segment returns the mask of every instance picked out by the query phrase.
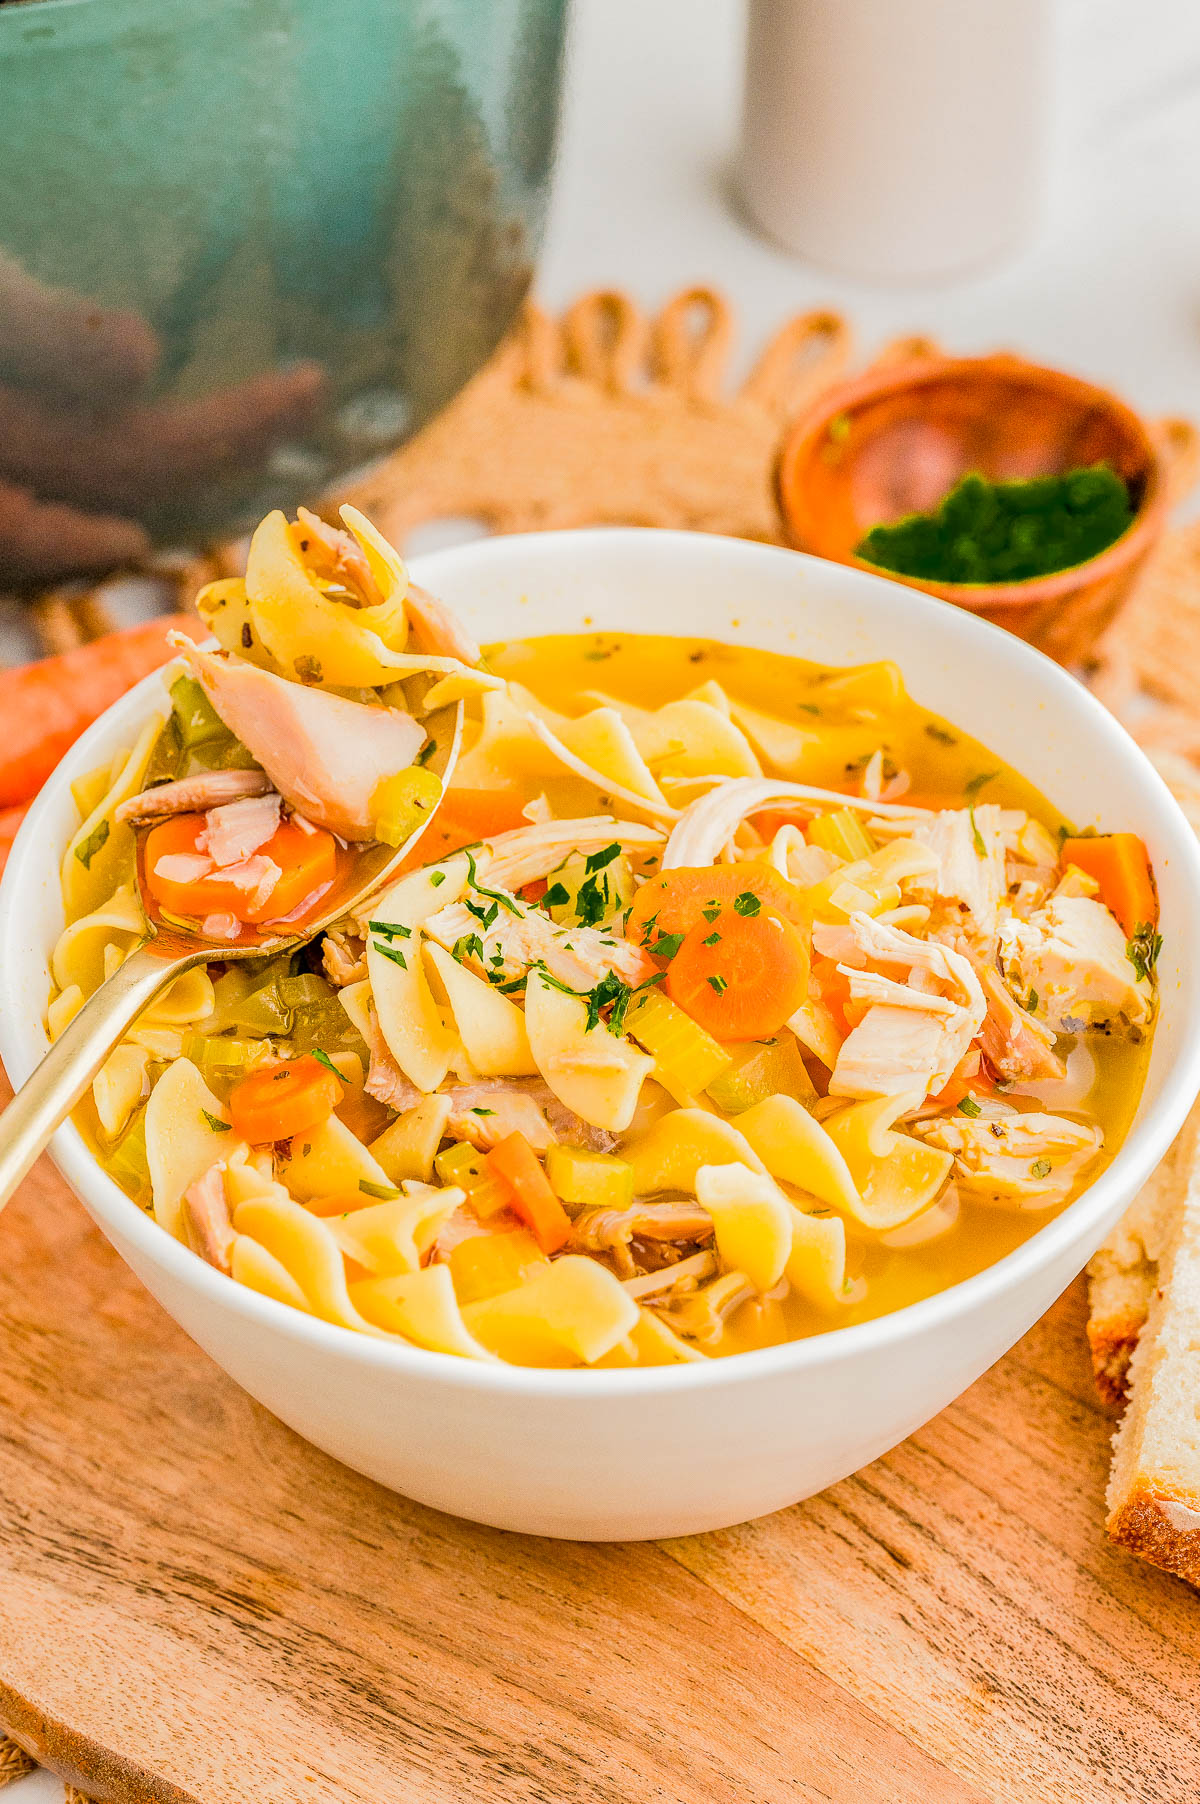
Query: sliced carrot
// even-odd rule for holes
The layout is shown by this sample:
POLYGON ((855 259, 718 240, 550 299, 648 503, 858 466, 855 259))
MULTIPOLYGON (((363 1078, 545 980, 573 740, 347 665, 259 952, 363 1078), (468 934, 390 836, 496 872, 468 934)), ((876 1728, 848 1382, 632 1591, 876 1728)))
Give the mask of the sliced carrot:
POLYGON ((193 615, 173 615, 108 635, 56 657, 0 671, 0 719, 5 723, 0 751, 0 808, 32 799, 68 748, 100 714, 143 677, 176 655, 166 641, 167 632, 176 628, 195 638, 205 638, 208 629, 193 615))
POLYGON ((652 951, 658 936, 686 933, 709 912, 736 904, 742 895, 756 899, 761 908, 766 908, 802 927, 809 924, 800 889, 763 861, 747 861, 734 864, 708 867, 681 867, 650 878, 640 886, 629 914, 627 936, 636 944, 646 944, 652 951))
POLYGON ((941 1090, 929 1100, 943 1108, 955 1108, 968 1094, 991 1094, 995 1088, 989 1076, 983 1071, 980 1052, 976 1049, 970 1049, 962 1058, 941 1090))
POLYGON ((561 1250, 569 1238, 571 1223, 529 1142, 521 1132, 515 1131, 502 1140, 484 1157, 489 1170, 511 1190, 511 1209, 531 1229, 541 1248, 548 1255, 561 1250))
POLYGON ((208 914, 227 913, 249 923, 276 920, 291 914, 337 876, 337 842, 331 834, 319 828, 307 833, 290 820, 282 822, 260 853, 278 867, 281 873, 269 896, 257 903, 251 901, 244 886, 238 886, 220 869, 196 878, 179 879, 163 869, 162 860, 182 855, 201 856, 196 843, 206 821, 203 814, 193 813, 172 816, 149 831, 144 848, 145 883, 151 894, 163 909, 172 914, 201 919, 208 914))
POLYGON ((1119 922, 1128 940, 1134 938, 1139 928, 1154 928, 1158 919, 1158 900, 1151 864, 1144 842, 1132 832, 1065 839, 1061 851, 1061 865, 1064 870, 1073 865, 1095 880, 1099 887, 1099 898, 1119 922))
POLYGON ((229 1097, 229 1113, 234 1132, 254 1146, 287 1139, 309 1130, 326 1120, 343 1099, 343 1086, 337 1075, 312 1055, 308 1054, 252 1073, 233 1087, 229 1097))
POLYGON ((670 998, 713 1036, 723 1041, 765 1038, 775 1033, 804 1001, 808 992, 809 958, 805 940, 792 922, 765 909, 749 916, 730 909, 717 914, 711 922, 702 918, 689 930, 669 967, 666 986, 670 998))

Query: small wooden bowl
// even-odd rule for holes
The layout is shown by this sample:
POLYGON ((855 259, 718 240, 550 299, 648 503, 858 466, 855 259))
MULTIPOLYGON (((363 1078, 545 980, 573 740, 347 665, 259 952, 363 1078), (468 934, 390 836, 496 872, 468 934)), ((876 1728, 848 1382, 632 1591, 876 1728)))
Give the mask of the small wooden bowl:
POLYGON ((1000 624, 1065 664, 1080 664, 1120 607, 1165 525, 1168 508, 1183 482, 1182 468, 1195 460, 1197 435, 1184 421, 1161 422, 1154 437, 1146 424, 1116 396, 1081 379, 1004 354, 962 359, 919 353, 883 363, 856 380, 830 390, 788 430, 777 464, 778 499, 787 535, 796 547, 842 563, 875 570, 853 552, 872 526, 936 508, 960 476, 977 470, 991 480, 1028 479, 1106 460, 1129 485, 1135 519, 1117 542, 1083 564, 1024 582, 992 585, 943 584, 882 572, 1000 624))

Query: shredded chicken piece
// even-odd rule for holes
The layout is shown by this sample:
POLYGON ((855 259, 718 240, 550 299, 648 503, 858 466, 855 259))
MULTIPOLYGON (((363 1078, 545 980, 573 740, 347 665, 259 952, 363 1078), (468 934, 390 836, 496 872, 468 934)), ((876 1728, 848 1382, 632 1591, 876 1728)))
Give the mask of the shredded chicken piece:
POLYGON ((482 651, 478 643, 448 606, 411 581, 405 596, 405 605, 413 632, 422 649, 434 655, 452 657, 467 665, 476 666, 482 662, 482 651))
POLYGON ((248 797, 210 809, 206 812, 204 829, 196 838, 197 851, 207 852, 217 867, 233 866, 248 859, 270 841, 280 825, 281 799, 274 791, 258 796, 248 797))
POLYGON ((899 804, 889 804, 808 785, 767 778, 736 778, 726 780, 686 808, 671 832, 662 860, 662 869, 711 865, 717 860, 746 816, 795 800, 820 802, 832 808, 851 808, 882 817, 895 816, 909 821, 918 817, 918 811, 899 804))
POLYGON ((502 1079, 479 1081, 453 1087, 448 1093, 452 1102, 452 1111, 447 1121, 446 1132, 449 1137, 469 1142, 480 1150, 488 1151, 514 1132, 520 1132, 535 1152, 542 1153, 555 1143, 555 1136, 543 1111, 529 1093, 502 1079))
POLYGON ((1056 1031, 1075 1032, 1122 1018, 1134 1026, 1149 1021, 1153 997, 1148 981, 1137 978, 1119 923, 1101 903, 1085 896, 1054 897, 1027 921, 1009 919, 1000 926, 1000 960, 1007 982, 1026 999, 1026 1009, 1056 1031))
POLYGON ((1025 1209, 1044 1209, 1064 1199, 1077 1177, 1096 1156, 1104 1142, 1100 1129, 1044 1112, 998 1114, 989 1109, 974 1119, 957 1115, 914 1123, 910 1132, 932 1145, 955 1155, 954 1173, 961 1194, 970 1200, 1025 1209))
POLYGON ((713 1223, 707 1211, 694 1202, 664 1202, 660 1203, 638 1203, 625 1210, 599 1209, 586 1211, 572 1225, 572 1246, 578 1250, 612 1256, 621 1278, 634 1276, 638 1267, 629 1247, 634 1238, 655 1241, 699 1241, 709 1239, 713 1232, 713 1223))
POLYGON ((678 1335, 701 1346, 713 1346, 720 1340, 729 1317, 742 1305, 759 1294, 745 1273, 735 1271, 724 1274, 690 1294, 665 1304, 655 1303, 656 1310, 678 1335))
MULTIPOLYGON (((500 976, 506 983, 527 974, 534 965, 541 964, 560 982, 583 994, 611 972, 624 982, 633 986, 652 976, 657 968, 647 954, 612 929, 558 926, 542 913, 512 899, 510 907, 498 907, 494 919, 486 926, 464 901, 440 910, 425 922, 425 932, 449 951, 461 940, 479 939, 484 951, 471 962, 492 980, 500 976)), ((490 906, 485 896, 480 898, 486 914, 490 906)))
POLYGON ((864 1097, 898 1095, 942 1089, 983 1023, 987 1007, 980 983, 968 959, 939 941, 923 941, 861 913, 854 913, 845 927, 818 923, 813 932, 813 945, 819 954, 837 960, 839 970, 847 979, 852 999, 870 1003, 866 1015, 840 1046, 829 1087, 830 1095, 864 1097), (908 970, 904 985, 867 967, 884 965, 908 970))
POLYGON ((367 978, 365 941, 340 929, 327 930, 322 945, 322 963, 330 982, 340 989, 367 978))
POLYGON ((208 696, 219 716, 257 759, 280 794, 310 820, 349 840, 370 840, 376 834, 371 802, 380 782, 409 768, 426 737, 425 729, 408 714, 394 708, 369 706, 280 677, 237 658, 201 650, 178 634, 171 639, 208 696))
POLYGON ((618 842, 623 848, 652 849, 661 844, 665 835, 659 828, 645 824, 622 822, 608 815, 588 818, 553 820, 500 834, 487 842, 491 854, 482 876, 487 885, 513 891, 553 871, 573 850, 590 855, 618 842))
POLYGON ((996 934, 999 907, 1005 893, 1007 876, 1006 857, 1027 817, 1022 812, 1004 809, 994 804, 978 804, 972 809, 948 809, 933 813, 915 811, 906 821, 891 817, 871 820, 870 829, 882 838, 910 837, 929 849, 937 860, 937 870, 928 879, 916 878, 908 884, 909 891, 916 901, 938 900, 950 907, 968 937, 991 942, 996 934))
POLYGON ((236 1236, 232 1226, 224 1184, 225 1163, 218 1160, 188 1187, 182 1201, 180 1220, 182 1239, 190 1248, 208 1263, 226 1274, 231 1273, 231 1253, 236 1236))
POLYGON ((127 799, 115 809, 114 820, 135 825, 181 813, 204 812, 247 798, 267 796, 272 788, 265 771, 247 770, 213 770, 153 787, 127 799))
POLYGON ((639 1300, 655 1299, 655 1304, 694 1293, 698 1284, 715 1273, 717 1268, 716 1254, 711 1251, 701 1251, 682 1261, 622 1281, 627 1293, 639 1300))
POLYGON ((297 507, 297 520, 305 528, 310 540, 307 553, 314 564, 322 560, 311 555, 316 545, 328 554, 327 574, 356 593, 365 606, 380 605, 384 600, 364 551, 350 533, 329 524, 305 507, 297 507))

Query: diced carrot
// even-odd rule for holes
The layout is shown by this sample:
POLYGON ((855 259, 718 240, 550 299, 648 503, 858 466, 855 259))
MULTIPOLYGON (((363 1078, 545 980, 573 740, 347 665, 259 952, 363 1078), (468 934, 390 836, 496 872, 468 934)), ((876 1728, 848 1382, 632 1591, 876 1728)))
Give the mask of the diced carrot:
POLYGON ((727 909, 708 921, 702 917, 687 933, 668 970, 666 989, 672 1000, 717 1039, 724 1041, 765 1038, 775 1033, 807 998, 810 961, 805 940, 792 921, 765 909, 750 915, 727 909))
POLYGON ((525 903, 532 905, 541 901, 548 891, 548 881, 544 878, 538 878, 523 886, 520 892, 520 897, 525 903))
POLYGON ((443 796, 435 816, 422 836, 420 844, 402 868, 408 868, 433 862, 464 846, 468 846, 501 833, 529 825, 523 811, 529 800, 527 791, 512 786, 494 789, 450 789, 443 796))
POLYGON ((688 932, 708 912, 737 905, 740 898, 747 895, 763 907, 805 928, 809 921, 799 888, 765 862, 749 861, 710 867, 680 867, 650 878, 639 887, 629 915, 626 932, 634 944, 647 944, 652 950, 658 936, 688 932))
POLYGON ((991 1094, 994 1089, 994 1084, 989 1074, 983 1069, 981 1055, 978 1049, 970 1049, 959 1062, 941 1090, 930 1098, 931 1102, 943 1108, 954 1108, 969 1094, 991 1094))
POLYGON ((512 1194, 511 1209, 530 1228, 543 1251, 549 1255, 561 1250, 570 1236, 570 1221, 529 1142, 521 1132, 513 1131, 485 1156, 489 1170, 507 1185, 512 1194))
POLYGON ((65 752, 94 720, 134 684, 176 655, 166 641, 167 632, 175 628, 201 640, 208 631, 196 616, 172 615, 114 633, 60 655, 0 671, 0 718, 3 722, 3 738, 0 747, 0 808, 32 799, 65 752))
POLYGON ((145 885, 162 908, 173 914, 196 918, 226 912, 245 922, 276 920, 293 913, 307 899, 336 878, 337 870, 337 843, 332 834, 320 829, 306 832, 289 820, 283 820, 270 840, 260 849, 263 856, 277 865, 281 873, 271 893, 259 903, 251 902, 244 887, 238 886, 220 869, 195 879, 181 880, 163 873, 162 860, 180 855, 198 856, 197 840, 205 824, 204 814, 191 813, 172 816, 150 830, 144 848, 145 885))
POLYGON ((1134 938, 1139 928, 1154 928, 1158 919, 1158 900, 1151 864, 1144 842, 1132 832, 1069 838, 1062 845, 1060 860, 1063 871, 1073 865, 1095 880, 1099 887, 1099 898, 1116 918, 1128 940, 1134 938))
POLYGON ((309 1053, 298 1058, 255 1071, 234 1086, 229 1097, 229 1114, 234 1131, 253 1146, 290 1138, 311 1129, 327 1119, 342 1100, 344 1086, 334 1072, 309 1053))

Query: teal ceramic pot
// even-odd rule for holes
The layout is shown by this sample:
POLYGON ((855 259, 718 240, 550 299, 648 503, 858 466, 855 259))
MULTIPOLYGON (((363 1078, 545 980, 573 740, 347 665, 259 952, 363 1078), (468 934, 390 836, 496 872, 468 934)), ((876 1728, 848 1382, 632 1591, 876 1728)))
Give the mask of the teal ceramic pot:
POLYGON ((32 556, 4 527, 14 488, 71 510, 62 540, 79 543, 78 564, 99 563, 121 520, 163 542, 244 529, 272 506, 291 507, 387 451, 453 396, 488 356, 509 325, 527 288, 542 226, 554 146, 566 0, 0 0, 0 577, 19 575, 32 556))

